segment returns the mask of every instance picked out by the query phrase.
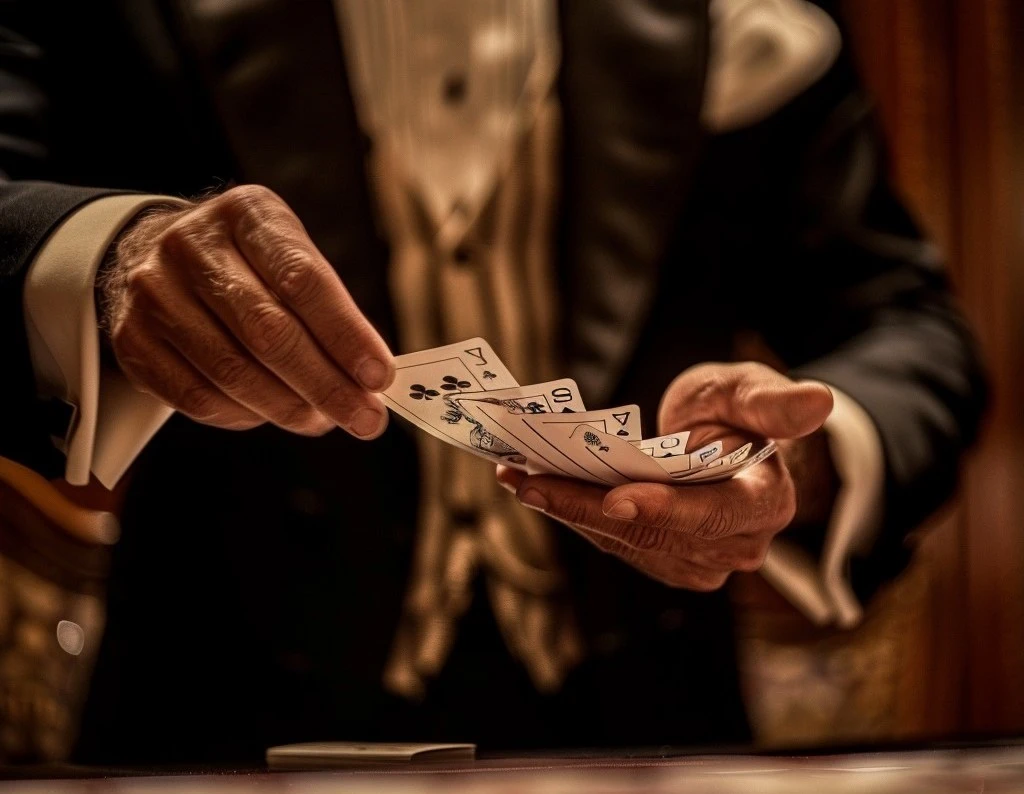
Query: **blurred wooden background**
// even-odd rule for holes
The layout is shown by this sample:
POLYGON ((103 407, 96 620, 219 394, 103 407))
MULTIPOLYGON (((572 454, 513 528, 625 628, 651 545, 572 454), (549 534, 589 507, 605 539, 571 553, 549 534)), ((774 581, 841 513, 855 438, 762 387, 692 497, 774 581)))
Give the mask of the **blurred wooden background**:
MULTIPOLYGON (((840 0, 852 46, 869 89, 874 93, 891 146, 893 177, 919 220, 948 255, 950 275, 979 337, 991 376, 992 404, 982 439, 971 459, 957 503, 922 532, 917 557, 908 574, 874 599, 864 625, 848 635, 810 630, 777 607, 742 610, 741 639, 755 731, 765 747, 817 741, 844 743, 1024 733, 1024 280, 1024 3, 1019 0, 840 0)), ((739 582, 738 596, 749 599, 754 582, 739 582)))
POLYGON ((940 587, 931 606, 933 618, 946 635, 932 651, 937 668, 956 674, 964 689, 957 694, 938 684, 929 696, 941 708, 966 731, 980 734, 1024 731, 1024 455, 1024 187, 1024 5, 1018 0, 846 0, 845 9, 864 76, 875 95, 892 145, 894 176, 921 220, 948 254, 951 275, 980 339, 992 379, 993 400, 985 433, 967 472, 958 510, 924 541, 940 587))

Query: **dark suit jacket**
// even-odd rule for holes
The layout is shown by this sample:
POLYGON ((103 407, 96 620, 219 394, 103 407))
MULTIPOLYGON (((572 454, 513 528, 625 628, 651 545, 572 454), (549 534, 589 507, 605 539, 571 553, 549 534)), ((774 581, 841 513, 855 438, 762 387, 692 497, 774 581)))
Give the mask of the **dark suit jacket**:
MULTIPOLYGON (((481 598, 468 617, 449 665, 422 705, 401 704, 380 692, 379 678, 398 613, 412 544, 417 478, 410 432, 398 423, 371 445, 335 433, 320 439, 293 438, 268 427, 239 435, 174 419, 136 464, 111 586, 109 623, 83 735, 82 759, 141 760, 256 757, 268 743, 309 739, 470 739, 488 746, 693 743, 743 738, 746 727, 736 683, 728 605, 722 594, 698 595, 665 589, 563 533, 564 550, 591 654, 559 696, 539 697, 504 651, 481 598)), ((568 370, 594 405, 637 400, 649 418, 670 378, 695 361, 728 358, 736 330, 756 329, 799 376, 818 377, 843 389, 870 412, 883 439, 887 469, 885 528, 863 567, 863 582, 899 568, 904 534, 940 503, 954 485, 959 456, 975 432, 982 400, 978 364, 967 332, 951 301, 941 266, 886 182, 884 153, 872 114, 845 55, 826 77, 768 121, 710 139, 697 126, 708 42, 707 4, 701 0, 562 0, 565 149, 559 262, 565 322, 560 342, 568 370)), ((109 191, 138 190, 187 195, 230 180, 265 183, 287 199, 375 324, 393 338, 384 282, 388 252, 371 212, 363 162, 368 143, 357 127, 329 0, 254 0, 220 4, 173 0, 0 0, 0 173, 0 365, 0 451, 56 476, 61 463, 47 441, 49 413, 34 398, 20 306, 22 274, 51 229, 84 201, 109 191)))

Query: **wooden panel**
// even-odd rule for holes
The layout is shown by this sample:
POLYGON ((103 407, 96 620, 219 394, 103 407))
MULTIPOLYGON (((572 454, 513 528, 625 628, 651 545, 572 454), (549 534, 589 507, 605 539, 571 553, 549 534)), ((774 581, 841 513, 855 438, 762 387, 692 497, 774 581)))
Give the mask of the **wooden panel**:
POLYGON ((993 400, 987 431, 968 475, 967 512, 969 525, 967 555, 971 624, 969 648, 970 691, 968 728, 983 732, 1017 731, 1024 728, 1024 492, 1020 450, 1024 437, 1022 351, 1024 344, 1024 293, 1021 276, 1022 185, 1018 142, 1024 131, 1019 114, 1013 114, 1019 98, 1019 39, 1013 39, 1010 8, 1018 0, 960 0, 957 10, 956 85, 958 164, 960 286, 969 315, 974 320, 991 369, 993 400))
POLYGON ((960 707, 959 731, 1007 733, 1024 729, 1024 465, 1018 451, 1024 443, 1024 379, 1020 352, 1024 347, 1024 122, 1020 43, 1024 41, 1023 12, 1017 0, 848 0, 845 8, 862 73, 877 99, 893 152, 893 175, 924 225, 949 254, 950 274, 981 342, 991 373, 994 399, 984 435, 967 469, 960 509, 927 537, 922 550, 935 581, 930 620, 942 630, 934 633, 935 646, 920 650, 936 660, 930 675, 937 699, 945 690, 960 707), (958 686, 958 668, 967 673, 958 686))

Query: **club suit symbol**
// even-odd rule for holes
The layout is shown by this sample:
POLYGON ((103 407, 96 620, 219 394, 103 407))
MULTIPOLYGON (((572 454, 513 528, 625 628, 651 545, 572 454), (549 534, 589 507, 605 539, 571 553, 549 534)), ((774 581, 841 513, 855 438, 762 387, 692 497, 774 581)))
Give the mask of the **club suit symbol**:
POLYGON ((472 384, 469 382, 464 380, 460 380, 454 376, 449 375, 443 377, 439 388, 446 391, 452 391, 470 388, 472 384))
POLYGON ((413 384, 410 388, 410 392, 409 396, 413 399, 418 400, 431 400, 436 397, 440 396, 440 392, 432 389, 428 389, 421 384, 413 384))

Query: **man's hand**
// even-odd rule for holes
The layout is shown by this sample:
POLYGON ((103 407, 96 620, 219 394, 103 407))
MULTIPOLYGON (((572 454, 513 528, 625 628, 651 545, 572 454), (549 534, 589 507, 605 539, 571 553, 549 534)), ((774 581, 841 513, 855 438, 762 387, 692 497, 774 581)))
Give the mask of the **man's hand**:
POLYGON ((370 392, 385 390, 394 378, 393 356, 286 204, 268 188, 244 185, 193 206, 146 215, 120 237, 112 263, 98 282, 101 322, 121 370, 135 386, 198 421, 228 429, 246 429, 268 422, 303 435, 321 435, 337 425, 366 440, 382 434, 387 424, 387 410, 370 392))
MULTIPOLYGON (((759 570, 772 539, 794 520, 806 489, 812 492, 831 480, 814 474, 817 470, 832 471, 826 447, 816 433, 832 410, 832 394, 824 384, 795 382, 760 364, 702 364, 681 374, 664 393, 659 413, 659 435, 690 429, 693 447, 721 438, 728 453, 753 437, 777 439, 781 452, 726 482, 704 485, 669 485, 637 482, 609 489, 553 476, 531 476, 500 466, 497 479, 526 505, 542 511, 572 528, 596 545, 667 585, 702 591, 720 589, 732 572, 759 570)), ((823 518, 800 509, 808 520, 823 518)))

